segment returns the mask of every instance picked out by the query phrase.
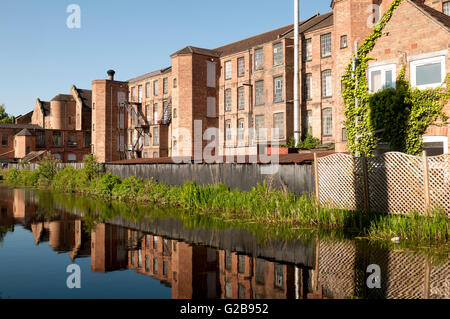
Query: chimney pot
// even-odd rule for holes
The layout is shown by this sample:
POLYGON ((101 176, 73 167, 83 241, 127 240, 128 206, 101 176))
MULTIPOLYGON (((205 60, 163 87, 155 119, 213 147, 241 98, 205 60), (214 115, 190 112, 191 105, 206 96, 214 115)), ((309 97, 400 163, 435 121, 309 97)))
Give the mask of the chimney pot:
POLYGON ((109 80, 114 81, 114 79, 115 71, 113 70, 109 70, 107 71, 108 77, 109 80))

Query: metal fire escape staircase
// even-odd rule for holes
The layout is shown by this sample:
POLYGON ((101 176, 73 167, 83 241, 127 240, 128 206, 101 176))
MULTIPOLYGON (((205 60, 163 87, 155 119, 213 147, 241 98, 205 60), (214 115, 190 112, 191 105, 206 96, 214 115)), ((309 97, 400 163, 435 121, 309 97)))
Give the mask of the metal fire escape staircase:
POLYGON ((150 130, 150 125, 146 118, 142 112, 142 102, 123 102, 120 106, 121 110, 123 114, 127 113, 132 120, 132 124, 130 130, 128 131, 132 131, 132 136, 137 138, 128 142, 132 142, 128 146, 124 143, 120 147, 120 154, 121 159, 127 159, 140 158, 142 153, 145 135, 151 137, 150 130))

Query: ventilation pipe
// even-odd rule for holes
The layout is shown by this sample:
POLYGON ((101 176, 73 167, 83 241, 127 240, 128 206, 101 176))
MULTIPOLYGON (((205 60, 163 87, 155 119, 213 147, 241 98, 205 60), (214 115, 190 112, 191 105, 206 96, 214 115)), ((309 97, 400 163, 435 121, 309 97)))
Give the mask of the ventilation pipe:
POLYGON ((301 135, 300 137, 299 108, 299 0, 294 0, 294 134, 295 146, 300 142, 301 135))

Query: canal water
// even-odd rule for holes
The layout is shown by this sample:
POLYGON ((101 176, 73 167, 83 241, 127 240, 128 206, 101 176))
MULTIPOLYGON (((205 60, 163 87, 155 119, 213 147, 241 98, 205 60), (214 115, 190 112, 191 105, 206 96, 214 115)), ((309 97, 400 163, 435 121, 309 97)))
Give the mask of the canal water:
POLYGON ((436 255, 392 245, 375 244, 342 236, 262 236, 256 231, 242 227, 230 228, 192 218, 178 218, 164 210, 145 207, 136 208, 85 198, 40 191, 0 187, 0 298, 144 298, 148 299, 169 298, 296 299, 355 298, 450 298, 449 274, 450 264, 446 250, 436 255), (68 288, 78 273, 67 268, 72 265, 79 268, 80 288, 68 288))

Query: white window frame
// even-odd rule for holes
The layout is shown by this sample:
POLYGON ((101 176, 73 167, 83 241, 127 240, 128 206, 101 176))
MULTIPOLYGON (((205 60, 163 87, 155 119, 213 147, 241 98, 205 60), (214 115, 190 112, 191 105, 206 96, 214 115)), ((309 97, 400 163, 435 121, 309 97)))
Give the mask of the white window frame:
POLYGON ((423 139, 423 143, 430 143, 443 142, 444 150, 444 154, 449 154, 448 151, 448 145, 449 141, 447 136, 424 136, 423 139))
POLYGON ((444 55, 440 56, 412 61, 411 60, 410 65, 411 86, 416 87, 421 90, 424 89, 432 88, 436 88, 442 85, 445 79, 446 75, 446 56, 444 55), (421 85, 417 86, 416 83, 416 67, 421 66, 429 64, 433 64, 435 63, 441 63, 441 79, 440 83, 429 84, 425 85, 421 85))
POLYGON ((226 61, 225 64, 225 80, 230 80, 232 77, 232 65, 231 61, 226 61))
POLYGON ((369 66, 368 78, 369 86, 369 92, 372 93, 377 93, 372 91, 372 73, 374 72, 381 71, 381 75, 382 89, 384 89, 386 84, 386 72, 388 71, 392 71, 392 76, 393 88, 396 88, 396 81, 397 77, 396 70, 396 64, 388 64, 384 65, 374 66, 369 66))

